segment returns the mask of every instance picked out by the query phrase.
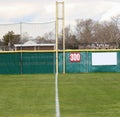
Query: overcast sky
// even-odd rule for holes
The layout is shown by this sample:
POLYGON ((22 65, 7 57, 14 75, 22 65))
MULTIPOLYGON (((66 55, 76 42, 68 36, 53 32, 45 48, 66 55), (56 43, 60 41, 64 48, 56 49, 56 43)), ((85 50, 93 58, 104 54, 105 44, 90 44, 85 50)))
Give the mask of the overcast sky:
MULTIPOLYGON (((10 22, 14 23, 19 22, 39 22, 46 21, 55 20, 55 4, 56 0, 17 0, 0 0, 0 23, 6 23, 10 22)), ((109 17, 115 16, 118 14, 120 14, 120 0, 64 0, 65 2, 65 12, 66 24, 72 23, 75 22, 76 19, 81 19, 90 18, 96 20, 108 20, 111 18, 109 17)))
MULTIPOLYGON (((35 22, 34 23, 55 21, 56 0, 0 0, 0 24, 18 23, 22 22, 29 23, 35 22)), ((65 6, 65 24, 66 26, 70 24, 70 25, 74 26, 76 24, 76 20, 79 19, 84 19, 91 18, 91 19, 99 21, 110 20, 110 18, 119 14, 120 14, 120 0, 64 0, 65 6)), ((30 25, 26 26, 23 26, 22 24, 22 33, 28 32, 27 33, 31 36, 36 36, 41 34, 41 35, 47 32, 49 32, 55 30, 55 25, 53 24, 52 23, 50 27, 50 25, 41 27, 42 26, 35 28, 37 27, 30 27, 30 25)), ((20 25, 4 25, 0 25, 0 38, 4 37, 2 36, 7 32, 11 30, 18 34, 20 33, 20 25)), ((57 1, 61 1, 63 0, 59 0, 57 1)))

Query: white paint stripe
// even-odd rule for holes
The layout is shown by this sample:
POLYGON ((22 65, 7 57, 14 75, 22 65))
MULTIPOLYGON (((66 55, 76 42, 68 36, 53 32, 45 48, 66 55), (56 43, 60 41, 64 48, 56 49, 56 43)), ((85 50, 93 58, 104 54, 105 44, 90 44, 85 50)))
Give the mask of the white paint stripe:
POLYGON ((56 105, 56 117, 60 117, 60 111, 59 102, 58 89, 58 73, 56 73, 55 82, 55 99, 56 103, 55 101, 56 105))

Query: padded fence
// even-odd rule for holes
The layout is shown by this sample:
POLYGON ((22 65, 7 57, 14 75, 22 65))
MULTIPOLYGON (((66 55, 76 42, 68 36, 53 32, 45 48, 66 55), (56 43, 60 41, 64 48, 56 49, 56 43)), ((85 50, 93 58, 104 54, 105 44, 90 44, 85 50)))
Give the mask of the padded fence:
MULTIPOLYGON (((11 52, 7 53, 3 52, 5 53, 0 53, 0 74, 30 74, 49 73, 55 73, 56 64, 55 63, 56 58, 55 57, 55 52, 11 52)), ((65 72, 68 73, 80 73, 99 72, 120 72, 120 52, 118 51, 77 51, 73 50, 75 51, 66 51, 65 54, 65 72)), ((59 58, 58 56, 59 66, 58 64, 59 69, 59 73, 63 73, 63 55, 62 51, 60 52, 59 53, 59 58)))
POLYGON ((20 53, 0 53, 0 73, 3 74, 20 74, 21 66, 21 64, 20 53))
POLYGON ((33 52, 31 53, 23 53, 22 62, 22 72, 26 74, 30 73, 34 74, 32 73, 55 73, 55 53, 51 52, 42 53, 36 52, 38 53, 33 52))
MULTIPOLYGON (((66 70, 66 73, 80 73, 97 72, 120 72, 120 52, 118 51, 80 51, 82 52, 78 51, 73 51, 69 52, 66 52, 66 62, 65 66, 66 70), (77 59, 76 55, 79 54, 80 58, 77 58, 81 60, 77 60, 77 59), (73 55, 72 62, 71 59, 71 53, 73 55)), ((63 73, 62 72, 63 68, 62 63, 62 53, 59 53, 59 72, 63 73)))
POLYGON ((29 74, 46 73, 55 73, 55 53, 51 52, 24 52, 20 53, 22 52, 16 52, 14 53, 0 53, 0 74, 29 74))

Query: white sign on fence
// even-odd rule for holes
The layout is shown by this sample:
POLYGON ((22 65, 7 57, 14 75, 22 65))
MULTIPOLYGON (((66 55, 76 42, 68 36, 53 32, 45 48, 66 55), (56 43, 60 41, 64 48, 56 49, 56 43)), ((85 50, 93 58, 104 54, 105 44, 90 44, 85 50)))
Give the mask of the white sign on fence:
POLYGON ((96 53, 97 52, 93 53, 92 54, 92 65, 96 66, 105 65, 117 65, 117 53, 115 52, 100 52, 96 53))

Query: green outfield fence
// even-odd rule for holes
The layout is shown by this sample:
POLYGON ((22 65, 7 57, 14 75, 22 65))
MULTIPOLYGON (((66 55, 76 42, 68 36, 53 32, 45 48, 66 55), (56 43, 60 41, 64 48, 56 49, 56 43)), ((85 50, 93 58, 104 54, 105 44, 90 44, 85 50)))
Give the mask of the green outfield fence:
MULTIPOLYGON (((65 73, 80 73, 99 72, 120 72, 120 50, 78 50, 66 50, 65 53, 65 64, 63 64, 63 52, 61 51, 59 51, 58 58, 59 63, 58 67, 59 69, 59 73, 63 73, 63 66, 65 66, 65 73)), ((29 51, 23 52, 1 52, 0 55, 0 74, 30 74, 49 73, 55 73, 56 64, 55 59, 56 61, 55 55, 55 51, 37 51, 33 52, 29 51)))
POLYGON ((3 52, 5 53, 0 53, 0 74, 29 74, 46 73, 54 73, 55 71, 55 53, 53 52, 3 52))

